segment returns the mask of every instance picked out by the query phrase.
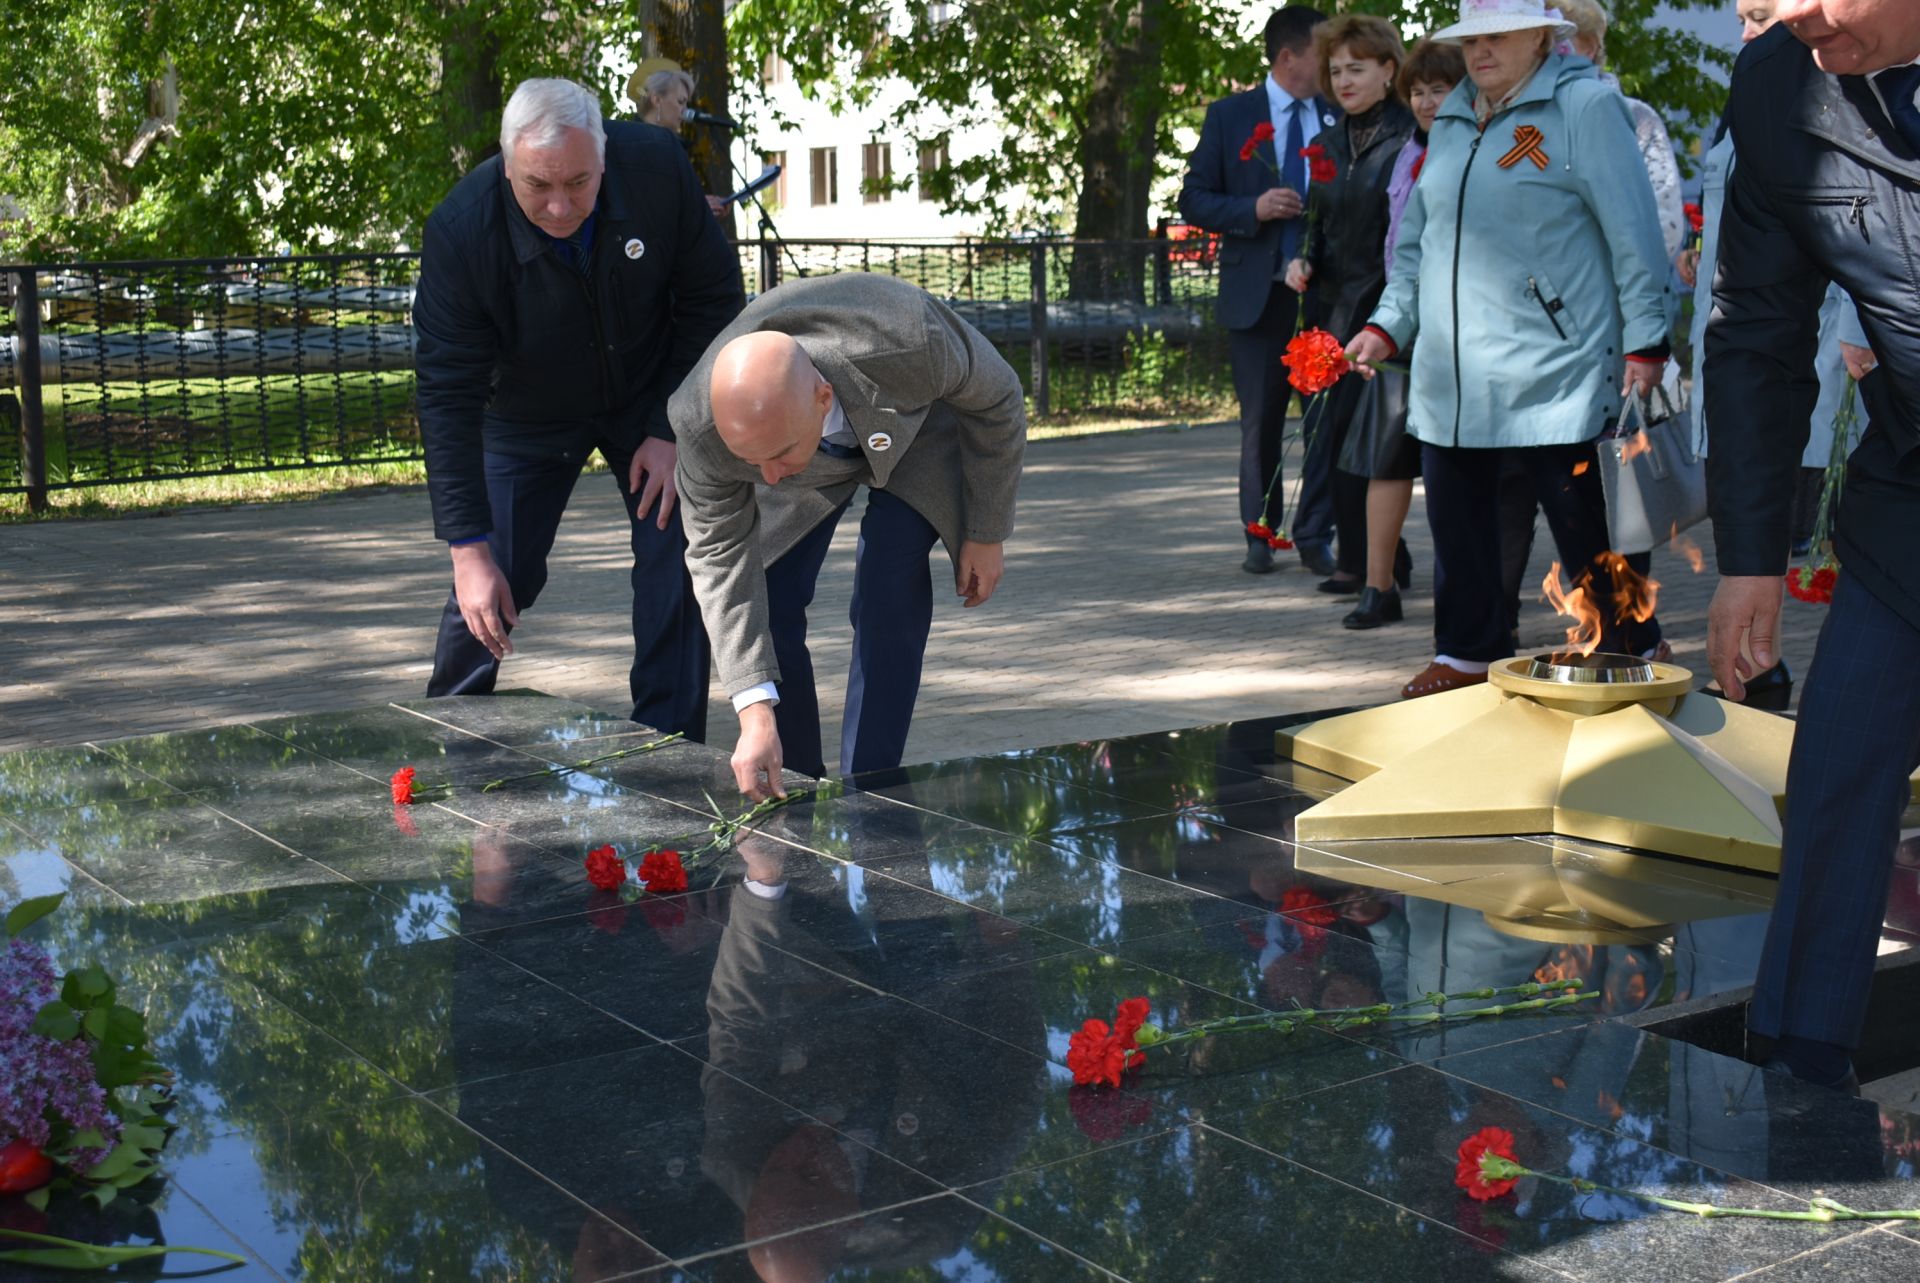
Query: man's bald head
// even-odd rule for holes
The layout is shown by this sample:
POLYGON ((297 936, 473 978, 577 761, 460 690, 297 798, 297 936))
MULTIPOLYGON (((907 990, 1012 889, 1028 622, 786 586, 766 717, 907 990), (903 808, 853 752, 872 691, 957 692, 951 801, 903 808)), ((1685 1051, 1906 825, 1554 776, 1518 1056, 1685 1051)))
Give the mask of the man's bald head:
POLYGON ((716 429, 723 443, 737 458, 759 467, 768 485, 804 470, 817 448, 823 420, 832 403, 832 391, 799 343, 790 335, 772 330, 741 335, 723 346, 711 367, 710 400, 716 429))

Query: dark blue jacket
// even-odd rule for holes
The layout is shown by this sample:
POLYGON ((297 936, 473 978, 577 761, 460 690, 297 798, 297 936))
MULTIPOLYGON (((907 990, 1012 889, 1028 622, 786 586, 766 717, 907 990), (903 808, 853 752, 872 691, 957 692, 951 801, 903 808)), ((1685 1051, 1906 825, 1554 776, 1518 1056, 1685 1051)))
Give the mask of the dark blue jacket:
POLYGON ((1719 261, 1705 341, 1709 497, 1719 569, 1727 575, 1780 576, 1788 566, 1794 486, 1818 390, 1814 364, 1821 306, 1830 280, 1850 293, 1879 365, 1859 385, 1871 422, 1849 463, 1836 537, 1839 559, 1871 593, 1920 628, 1920 385, 1920 280, 1920 154, 1902 139, 1865 79, 1820 72, 1809 51, 1783 25, 1748 45, 1736 65, 1727 114, 1736 154, 1719 231, 1719 261))
MULTIPOLYGON (((1240 160, 1240 149, 1260 122, 1271 123, 1265 77, 1255 88, 1209 104, 1198 143, 1190 157, 1179 199, 1180 214, 1188 222, 1222 235, 1217 319, 1228 329, 1247 329, 1256 325, 1266 306, 1275 276, 1286 267, 1283 252, 1296 248, 1306 219, 1260 221, 1254 212, 1258 196, 1281 184, 1273 167, 1277 164, 1274 142, 1260 144, 1260 159, 1240 160)), ((1336 109, 1318 97, 1312 103, 1326 131, 1340 118, 1336 109)))
POLYGON ((467 175, 427 219, 414 316, 419 415, 437 538, 452 541, 487 534, 492 525, 483 471, 482 450, 523 456, 583 459, 599 439, 631 451, 647 436, 672 439, 665 401, 744 304, 738 264, 682 149, 668 132, 636 122, 606 124, 606 168, 594 215, 591 259, 585 273, 555 252, 554 243, 522 215, 496 155, 467 175))

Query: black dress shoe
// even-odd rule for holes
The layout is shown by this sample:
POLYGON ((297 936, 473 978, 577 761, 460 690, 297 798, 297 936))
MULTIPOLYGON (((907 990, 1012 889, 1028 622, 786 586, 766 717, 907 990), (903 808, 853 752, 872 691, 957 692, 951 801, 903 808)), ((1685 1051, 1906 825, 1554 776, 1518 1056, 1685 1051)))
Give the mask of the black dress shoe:
POLYGON ((1388 623, 1399 622, 1403 619, 1401 599, 1397 590, 1382 591, 1370 586, 1363 589, 1358 606, 1342 619, 1343 627, 1355 630, 1373 629, 1388 623))
MULTIPOLYGON (((1785 661, 1781 661, 1745 681, 1746 697, 1740 702, 1745 706, 1763 711, 1784 712, 1790 708, 1793 680, 1785 661)), ((1724 692, 1716 686, 1708 686, 1703 692, 1717 698, 1725 698, 1724 692)))
POLYGON ((1412 565, 1410 551, 1402 539, 1397 546, 1393 571, 1393 577, 1398 589, 1410 589, 1412 565))
POLYGON ((1274 567, 1271 549, 1265 542, 1249 543, 1247 553, 1242 565, 1244 571, 1251 574, 1264 574, 1271 573, 1274 567))
POLYGON ((1315 587, 1318 592, 1341 597, 1358 596, 1364 587, 1364 580, 1357 576, 1344 578, 1335 576, 1322 581, 1315 587))
POLYGON ((1318 576, 1332 575, 1336 568, 1336 561, 1327 545, 1299 543, 1297 549, 1301 562, 1310 572, 1318 576))
MULTIPOLYGON (((1764 1061, 1759 1067, 1763 1072, 1782 1074, 1813 1086, 1823 1088, 1856 1098, 1860 1097, 1860 1083, 1857 1073, 1850 1067, 1841 1079, 1831 1082, 1817 1082, 1801 1077, 1788 1062, 1776 1057, 1764 1061)), ((1804 1112, 1811 1106, 1809 1101, 1796 1109, 1792 1107, 1782 1108, 1770 1104, 1770 1113, 1791 1115, 1804 1112)))

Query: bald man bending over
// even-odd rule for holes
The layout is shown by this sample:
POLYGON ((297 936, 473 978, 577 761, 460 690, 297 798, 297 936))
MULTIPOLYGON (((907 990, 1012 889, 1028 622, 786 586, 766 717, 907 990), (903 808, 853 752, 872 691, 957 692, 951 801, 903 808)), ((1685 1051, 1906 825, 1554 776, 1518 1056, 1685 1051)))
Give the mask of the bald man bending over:
POLYGON ((934 600, 928 554, 938 540, 953 562, 955 593, 968 608, 986 603, 999 583, 1024 451, 1026 416, 1019 378, 984 337, 926 292, 893 278, 851 273, 795 281, 758 296, 720 336, 670 401, 669 412, 679 446, 678 476, 691 579, 709 631, 722 687, 730 693, 742 726, 732 765, 741 791, 756 800, 779 791, 782 765, 815 777, 826 774, 805 615, 837 523, 862 484, 867 487, 850 613, 854 636, 840 751, 840 769, 852 774, 900 765, 917 693, 934 600))

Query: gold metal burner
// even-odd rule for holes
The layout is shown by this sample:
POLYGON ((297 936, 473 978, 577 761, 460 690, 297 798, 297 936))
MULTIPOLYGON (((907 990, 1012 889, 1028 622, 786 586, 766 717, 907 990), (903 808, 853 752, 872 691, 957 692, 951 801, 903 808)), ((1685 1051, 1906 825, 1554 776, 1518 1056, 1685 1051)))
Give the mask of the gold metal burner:
POLYGON ((1298 816, 1295 833, 1301 842, 1551 833, 1770 873, 1777 872, 1792 721, 1691 691, 1693 674, 1677 666, 1624 656, 1549 656, 1503 660, 1491 666, 1487 683, 1324 720, 1277 734, 1281 755, 1357 782, 1298 816))

